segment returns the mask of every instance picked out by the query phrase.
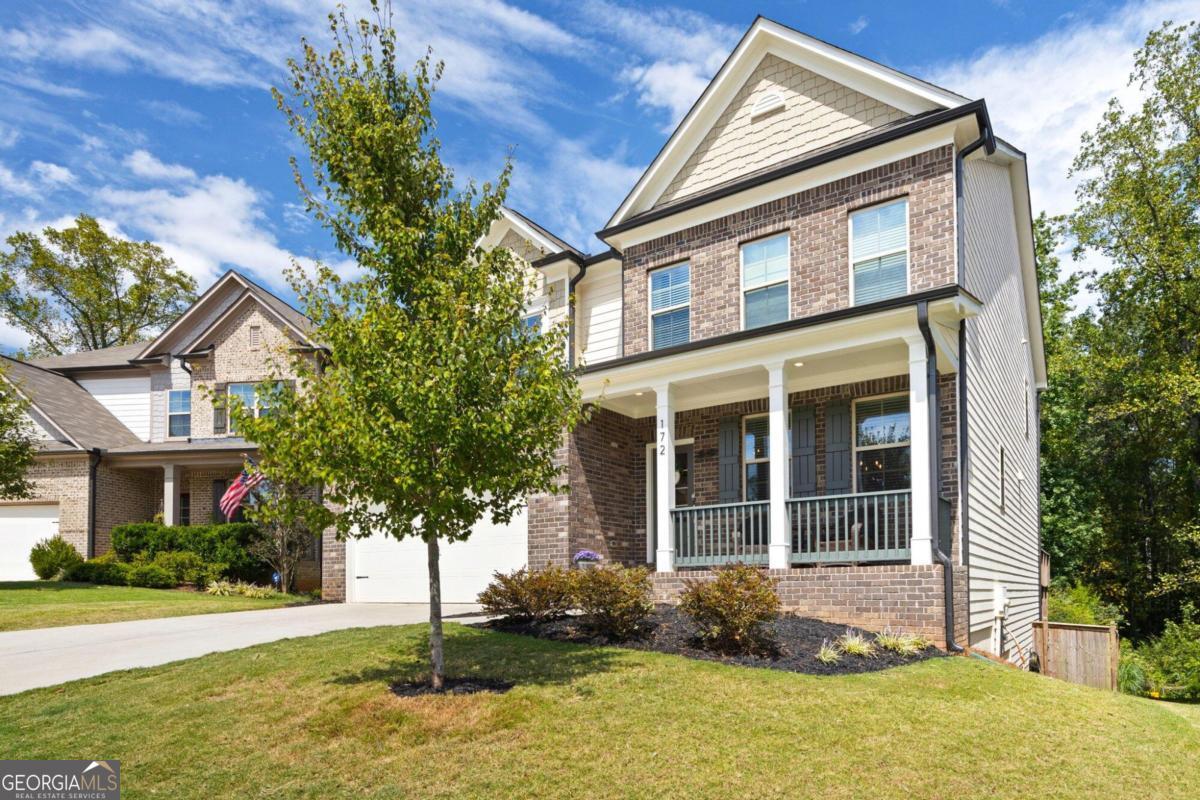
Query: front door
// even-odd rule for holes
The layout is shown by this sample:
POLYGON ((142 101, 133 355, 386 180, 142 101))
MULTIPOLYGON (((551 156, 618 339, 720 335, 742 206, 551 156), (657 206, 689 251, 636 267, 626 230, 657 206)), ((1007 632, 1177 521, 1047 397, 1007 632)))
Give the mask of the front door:
MULTIPOLYGON (((675 457, 675 507, 691 506, 694 501, 694 445, 691 439, 676 444, 675 457)), ((654 563, 657 538, 656 467, 656 455, 654 443, 648 443, 646 447, 646 557, 647 563, 654 563)))

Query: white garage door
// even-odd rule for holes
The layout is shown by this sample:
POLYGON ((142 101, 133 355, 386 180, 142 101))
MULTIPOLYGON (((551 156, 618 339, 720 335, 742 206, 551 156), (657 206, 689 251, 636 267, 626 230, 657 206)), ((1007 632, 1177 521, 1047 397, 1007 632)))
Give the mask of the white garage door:
MULTIPOLYGON (((347 542, 347 576, 349 600, 353 602, 428 602, 427 550, 423 540, 413 538, 400 541, 379 535, 347 542)), ((442 581, 442 600, 446 603, 475 603, 479 592, 485 588, 495 571, 508 572, 525 566, 527 559, 527 515, 522 509, 508 525, 495 525, 486 520, 479 522, 468 540, 449 544, 443 543, 440 550, 440 569, 442 581)))
POLYGON ((29 560, 30 549, 40 540, 52 537, 58 533, 58 505, 32 505, 0 506, 0 581, 14 581, 37 580, 29 560))

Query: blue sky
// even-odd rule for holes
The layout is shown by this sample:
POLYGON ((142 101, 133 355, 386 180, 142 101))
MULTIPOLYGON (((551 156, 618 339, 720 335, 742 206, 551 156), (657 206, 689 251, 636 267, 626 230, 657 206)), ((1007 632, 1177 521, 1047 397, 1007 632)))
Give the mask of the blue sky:
MULTIPOLYGON (((446 155, 462 177, 491 178, 509 148, 515 148, 516 173, 509 202, 587 251, 601 247, 593 237, 757 13, 973 97, 986 97, 1001 134, 1029 152, 1035 209, 1067 210, 1073 192, 1066 171, 1081 132, 1094 124, 1109 96, 1134 97, 1125 85, 1133 50, 1159 21, 1200 17, 1200 0, 1065 3, 1016 0, 968 3, 801 2, 654 4, 593 0, 522 2, 515 0, 397 1, 394 18, 410 62, 430 44, 447 69, 435 106, 446 155)), ((281 290, 281 270, 292 257, 340 262, 327 236, 300 212, 287 160, 298 148, 268 94, 303 34, 322 42, 330 3, 299 0, 127 0, 20 3, 10 0, 0 23, 0 234, 57 224, 84 210, 124 235, 157 242, 204 286, 232 265, 281 290)), ((0 347, 20 346, 23 337, 0 322, 0 347)))

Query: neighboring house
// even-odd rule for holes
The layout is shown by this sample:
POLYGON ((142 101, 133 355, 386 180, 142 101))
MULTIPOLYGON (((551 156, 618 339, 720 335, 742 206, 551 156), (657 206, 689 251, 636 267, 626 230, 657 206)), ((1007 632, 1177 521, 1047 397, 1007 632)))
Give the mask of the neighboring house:
MULTIPOLYGON (((1020 660, 1030 647, 1030 623, 1039 613, 1038 393, 1045 379, 1025 156, 994 135, 986 106, 759 17, 599 234, 611 250, 586 256, 515 213, 498 222, 487 243, 514 247, 544 276, 533 322, 568 317, 583 396, 598 411, 563 443, 566 495, 531 498, 525 516, 443 549, 446 600, 470 600, 492 570, 566 562, 583 547, 625 564, 649 564, 660 599, 676 596, 685 578, 737 560, 762 565, 779 579, 785 607, 834 621, 903 628, 945 643, 950 611, 956 641, 1020 660)), ((427 584, 419 547, 369 539, 346 547, 349 599, 422 601, 427 584)))
MULTIPOLYGON (((470 602, 495 570, 567 562, 578 549, 592 549, 614 562, 650 565, 657 597, 670 601, 689 577, 738 560, 771 569, 788 609, 848 624, 895 627, 962 644, 1021 659, 1039 603, 1038 393, 1045 379, 1025 156, 994 136, 986 106, 759 17, 600 233, 609 250, 589 256, 508 208, 483 244, 509 247, 528 261, 539 280, 526 323, 540 328, 565 321, 584 400, 598 408, 559 450, 567 494, 534 497, 509 525, 479 524, 471 538, 442 549, 443 600, 470 602)), ((122 353, 122 370, 134 370, 153 399, 127 410, 115 391, 106 396, 70 363, 19 367, 29 381, 49 441, 37 467, 46 477, 69 472, 74 493, 58 493, 60 529, 84 550, 101 552, 118 508, 129 517, 162 507, 178 520, 180 486, 188 485, 189 513, 209 511, 212 480, 233 474, 243 445, 214 430, 209 405, 194 397, 191 442, 167 442, 168 389, 254 383, 248 319, 226 309, 243 302, 262 332, 307 348, 303 318, 232 273, 152 345, 122 353), (84 505, 91 447, 101 447, 90 530, 84 505), (92 425, 79 416, 110 412, 125 425, 92 425), (223 459, 216 475, 192 459, 223 459)), ((423 602, 427 597, 424 545, 372 537, 320 545, 322 591, 327 599, 423 602)), ((102 354, 80 354, 87 367, 109 367, 102 354)))
MULTIPOLYGON (((2 360, 6 378, 31 404, 30 416, 41 442, 31 474, 37 491, 28 501, 0 503, 0 580, 32 578, 28 550, 39 539, 57 533, 88 557, 109 551, 111 528, 124 523, 149 520, 159 513, 170 524, 203 524, 224 520, 217 503, 243 466, 243 455, 256 451, 233 431, 227 414, 213 405, 212 396, 236 396, 259 413, 266 411, 256 397, 256 387, 269 380, 290 378, 289 352, 313 350, 308 319, 274 295, 232 270, 224 275, 154 341, 30 361, 2 360)), ((299 573, 305 587, 319 584, 317 544, 299 573)))

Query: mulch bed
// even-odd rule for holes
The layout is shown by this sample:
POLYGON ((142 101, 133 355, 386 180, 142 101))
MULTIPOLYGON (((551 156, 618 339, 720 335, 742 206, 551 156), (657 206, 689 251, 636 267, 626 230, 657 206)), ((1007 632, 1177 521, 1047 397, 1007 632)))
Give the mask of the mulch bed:
MULTIPOLYGON (((663 605, 656 608, 641 638, 624 642, 612 641, 591 631, 583 618, 577 616, 546 622, 514 622, 502 619, 481 624, 486 628, 552 640, 593 645, 613 645, 634 649, 660 652, 735 665, 773 669, 819 675, 838 675, 877 671, 946 655, 932 645, 917 655, 907 657, 877 648, 873 657, 864 657, 842 654, 837 663, 827 664, 818 661, 816 656, 823 642, 833 642, 848 630, 847 626, 794 615, 782 615, 766 627, 775 644, 774 652, 755 655, 725 655, 706 649, 698 639, 692 622, 675 607, 663 605)), ((871 632, 863 631, 872 642, 875 638, 871 632)))
MULTIPOLYGON (((444 694, 455 695, 464 695, 484 692, 501 694, 511 690, 515 684, 508 681, 486 678, 464 678, 446 677, 444 683, 444 694)), ((436 695, 428 681, 400 683, 391 685, 392 692, 401 697, 414 697, 426 695, 436 695)))

